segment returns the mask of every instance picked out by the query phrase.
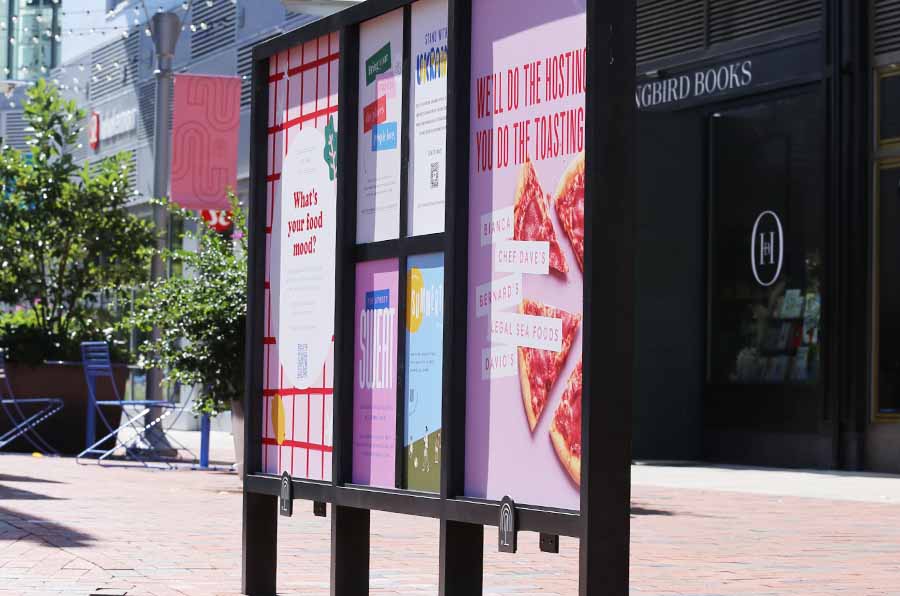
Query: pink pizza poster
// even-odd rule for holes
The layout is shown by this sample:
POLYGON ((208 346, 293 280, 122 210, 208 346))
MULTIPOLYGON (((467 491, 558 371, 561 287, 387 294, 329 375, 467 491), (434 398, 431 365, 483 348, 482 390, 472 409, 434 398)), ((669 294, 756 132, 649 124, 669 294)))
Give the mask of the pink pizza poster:
POLYGON ((354 378, 353 459, 352 479, 355 484, 394 488, 396 476, 397 365, 399 262, 396 258, 357 264, 354 320, 355 333, 354 378))
POLYGON ((538 0, 474 0, 472 12, 472 51, 470 105, 470 167, 466 462, 465 487, 467 496, 499 500, 507 495, 520 504, 579 509, 580 433, 584 234, 583 200, 586 40, 585 1, 545 2, 538 0))

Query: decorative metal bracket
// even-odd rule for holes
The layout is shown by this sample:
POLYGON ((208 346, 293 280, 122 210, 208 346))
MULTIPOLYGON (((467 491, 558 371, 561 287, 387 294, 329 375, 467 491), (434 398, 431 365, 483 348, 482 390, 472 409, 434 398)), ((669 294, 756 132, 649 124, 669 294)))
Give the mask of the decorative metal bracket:
POLYGON ((515 503, 509 496, 505 496, 501 502, 499 524, 498 548, 499 552, 510 553, 517 553, 517 529, 515 503))
POLYGON ((293 485, 291 477, 288 472, 284 472, 281 478, 280 503, 279 511, 281 516, 291 517, 293 514, 293 485))

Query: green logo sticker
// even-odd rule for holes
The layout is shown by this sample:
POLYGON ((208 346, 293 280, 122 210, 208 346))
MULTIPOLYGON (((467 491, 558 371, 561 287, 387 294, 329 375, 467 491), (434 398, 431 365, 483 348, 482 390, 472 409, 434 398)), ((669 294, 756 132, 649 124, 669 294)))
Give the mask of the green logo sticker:
POLYGON ((391 50, 390 41, 387 44, 366 60, 366 82, 367 86, 374 82, 378 75, 389 71, 391 67, 391 50))
POLYGON ((329 170, 329 177, 331 181, 335 181, 336 167, 336 160, 338 148, 338 139, 336 133, 333 116, 329 116, 327 124, 324 131, 325 139, 325 144, 323 153, 324 161, 328 164, 329 170))

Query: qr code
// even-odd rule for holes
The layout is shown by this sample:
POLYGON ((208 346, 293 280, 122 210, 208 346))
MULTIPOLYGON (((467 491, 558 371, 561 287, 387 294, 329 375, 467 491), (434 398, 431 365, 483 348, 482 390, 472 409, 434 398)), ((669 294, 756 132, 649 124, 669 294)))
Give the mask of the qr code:
POLYGON ((417 393, 414 388, 409 388, 408 392, 409 396, 407 410, 406 416, 413 414, 417 410, 418 402, 418 397, 417 393))
POLYGON ((432 162, 430 168, 430 178, 431 188, 434 189, 439 187, 439 173, 440 169, 439 166, 439 162, 432 162))
POLYGON ((306 378, 308 371, 308 344, 297 344, 296 376, 297 379, 301 379, 306 378))

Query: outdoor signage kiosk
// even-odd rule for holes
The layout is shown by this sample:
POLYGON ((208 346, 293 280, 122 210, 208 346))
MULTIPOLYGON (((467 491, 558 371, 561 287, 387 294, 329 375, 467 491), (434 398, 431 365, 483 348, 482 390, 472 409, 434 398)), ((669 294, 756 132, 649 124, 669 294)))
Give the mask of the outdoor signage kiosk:
POLYGON ((249 284, 243 557, 243 592, 254 595, 275 594, 277 520, 294 513, 293 500, 312 501, 315 516, 330 510, 332 528, 331 593, 340 596, 368 594, 371 509, 440 519, 440 594, 467 596, 482 594, 484 526, 497 527, 497 550, 514 554, 528 532, 539 533, 541 551, 558 552, 560 534, 580 539, 579 594, 626 596, 628 592, 634 242, 634 0, 370 0, 256 46, 253 53, 249 284))

